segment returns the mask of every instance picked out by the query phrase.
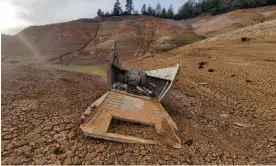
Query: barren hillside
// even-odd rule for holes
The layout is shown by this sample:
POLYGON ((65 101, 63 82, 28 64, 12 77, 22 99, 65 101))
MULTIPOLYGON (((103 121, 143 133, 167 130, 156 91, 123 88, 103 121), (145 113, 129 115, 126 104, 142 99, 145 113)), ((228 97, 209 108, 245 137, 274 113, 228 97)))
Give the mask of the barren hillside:
POLYGON ((127 16, 123 17, 115 17, 104 19, 101 22, 96 38, 89 43, 86 48, 81 51, 75 56, 69 56, 65 59, 63 63, 78 64, 100 64, 105 62, 109 55, 110 49, 116 40, 118 44, 118 51, 122 60, 128 60, 133 59, 137 57, 150 55, 153 53, 165 51, 201 40, 202 38, 195 35, 193 31, 189 30, 177 25, 168 23, 166 20, 153 17, 141 16, 127 16))
MULTIPOLYGON (((215 35, 235 30, 245 27, 253 25, 270 20, 276 19, 276 6, 266 6, 268 7, 264 7, 247 9, 238 10, 227 13, 214 16, 210 15, 203 15, 196 18, 190 20, 191 24, 191 26, 198 35, 209 37, 215 36, 215 35)), ((185 19, 184 22, 185 24, 185 19)))
POLYGON ((79 49, 86 46, 87 43, 95 37, 96 32, 99 27, 99 23, 96 21, 75 21, 71 22, 57 24, 53 24, 41 26, 32 26, 25 29, 20 32, 6 41, 2 43, 2 55, 19 56, 32 57, 46 61, 57 58, 62 57, 71 52, 74 52, 79 49))
POLYGON ((82 19, 65 23, 45 25, 43 26, 32 26, 25 29, 7 41, 3 42, 2 46, 4 55, 8 55, 33 56, 37 59, 41 59, 52 63, 75 64, 84 64, 82 65, 105 63, 105 61, 109 55, 109 51, 115 39, 118 43, 118 48, 123 60, 124 59, 133 59, 134 57, 143 56, 156 52, 167 50, 195 42, 202 39, 202 38, 195 35, 194 32, 188 29, 184 29, 180 26, 167 23, 166 20, 158 19, 154 17, 136 16, 126 16, 122 17, 116 17, 101 19, 82 19))
POLYGON ((80 65, 104 64, 109 55, 109 51, 114 41, 118 41, 118 50, 122 61, 127 60, 134 59, 138 57, 143 57, 166 51, 202 40, 203 36, 208 37, 264 22, 276 18, 276 6, 268 6, 266 7, 234 11, 224 14, 213 16, 207 14, 193 19, 179 21, 163 19, 147 16, 131 16, 113 17, 101 19, 83 19, 57 24, 53 24, 41 26, 32 26, 25 29, 8 40, 2 41, 2 54, 6 55, 30 57, 34 60, 46 61, 46 62, 63 64, 80 65))

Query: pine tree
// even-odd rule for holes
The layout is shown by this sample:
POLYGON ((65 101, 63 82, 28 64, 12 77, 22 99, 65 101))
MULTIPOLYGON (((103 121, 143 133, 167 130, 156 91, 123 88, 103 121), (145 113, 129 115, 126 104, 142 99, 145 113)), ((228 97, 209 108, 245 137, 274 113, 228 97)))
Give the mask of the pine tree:
POLYGON ((202 13, 205 13, 207 11, 206 8, 206 0, 202 0, 201 3, 201 9, 202 13))
POLYGON ((199 3, 195 3, 194 7, 193 8, 193 16, 197 16, 201 15, 202 11, 201 10, 201 4, 199 3))
POLYGON ((143 4, 141 11, 142 16, 143 15, 147 15, 147 9, 145 4, 143 4))
POLYGON ((113 15, 118 16, 120 16, 122 12, 121 4, 119 0, 116 0, 115 4, 114 2, 113 15))
POLYGON ((192 1, 187 1, 178 11, 178 15, 182 18, 188 18, 193 16, 196 15, 196 9, 193 7, 194 5, 192 1))
POLYGON ((269 0, 266 2, 270 5, 276 4, 276 1, 274 0, 269 0))
POLYGON ((235 0, 231 1, 231 9, 234 10, 239 9, 241 7, 242 3, 240 0, 235 0))
POLYGON ((152 16, 156 16, 156 12, 155 9, 152 9, 152 16))
POLYGON ((224 12, 226 10, 224 6, 224 0, 219 0, 218 5, 218 12, 224 12))
POLYGON ((105 14, 105 17, 109 17, 110 15, 109 11, 108 13, 107 11, 105 14))
POLYGON ((133 10, 134 12, 133 0, 126 0, 126 4, 125 7, 126 11, 128 14, 132 14, 133 10))
POLYGON ((165 8, 162 9, 162 15, 161 13, 162 17, 163 18, 167 18, 167 12, 165 8))
POLYGON ((156 9, 155 9, 157 17, 161 17, 162 13, 162 9, 160 3, 158 2, 157 6, 156 4, 156 9))
POLYGON ((169 19, 170 17, 170 19, 174 18, 174 14, 172 5, 170 5, 170 6, 167 13, 169 19))
POLYGON ((181 18, 185 18, 186 16, 186 12, 184 8, 185 8, 185 6, 186 2, 184 5, 179 8, 177 15, 181 18))
POLYGON ((153 16, 154 16, 155 13, 154 12, 153 8, 149 5, 147 9, 147 11, 148 15, 153 16))
POLYGON ((101 9, 98 9, 97 14, 98 19, 99 18, 104 16, 103 12, 104 13, 101 9))
POLYGON ((241 7, 239 8, 245 9, 249 7, 249 3, 248 0, 241 0, 241 7))

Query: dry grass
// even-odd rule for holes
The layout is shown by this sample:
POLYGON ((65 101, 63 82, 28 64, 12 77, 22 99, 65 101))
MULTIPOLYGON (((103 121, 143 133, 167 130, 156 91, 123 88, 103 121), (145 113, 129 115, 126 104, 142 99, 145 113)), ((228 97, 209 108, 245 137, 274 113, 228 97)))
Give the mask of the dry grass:
POLYGON ((106 66, 102 65, 98 66, 63 66, 59 69, 64 70, 76 72, 88 74, 98 75, 105 76, 106 74, 106 66))

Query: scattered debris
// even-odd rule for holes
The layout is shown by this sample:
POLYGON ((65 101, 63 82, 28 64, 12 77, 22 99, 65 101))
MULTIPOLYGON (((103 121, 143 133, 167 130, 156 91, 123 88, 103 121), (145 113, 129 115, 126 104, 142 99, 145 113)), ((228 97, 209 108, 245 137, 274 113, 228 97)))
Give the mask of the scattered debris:
POLYGON ((193 140, 187 140, 183 142, 185 143, 184 144, 188 146, 191 146, 193 144, 193 140))
POLYGON ((203 69, 205 67, 203 66, 207 64, 207 62, 205 61, 197 63, 199 64, 199 69, 203 69))
POLYGON ((235 77, 235 74, 233 74, 229 77, 235 77))
POLYGON ((202 83, 198 83, 198 85, 207 85, 207 83, 203 82, 202 83))
POLYGON ((248 83, 252 83, 252 81, 248 79, 245 81, 248 83))
POLYGON ((202 66, 207 64, 207 62, 205 60, 204 62, 200 62, 199 65, 202 66))
POLYGON ((210 69, 207 71, 211 72, 214 72, 214 69, 210 69))
POLYGON ((242 42, 246 42, 250 40, 250 39, 246 37, 242 37, 241 40, 242 42))
POLYGON ((239 127, 250 127, 250 125, 237 122, 234 122, 234 126, 235 125, 239 127))

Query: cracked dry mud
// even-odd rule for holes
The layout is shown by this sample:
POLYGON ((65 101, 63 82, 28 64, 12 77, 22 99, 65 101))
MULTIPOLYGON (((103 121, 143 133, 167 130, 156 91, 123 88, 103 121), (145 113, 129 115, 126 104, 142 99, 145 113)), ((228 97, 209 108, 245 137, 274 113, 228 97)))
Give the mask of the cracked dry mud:
MULTIPOLYGON (((2 164, 257 164, 275 164, 275 148, 276 140, 275 129, 272 122, 267 121, 255 120, 255 127, 245 126, 247 127, 236 126, 232 123, 239 115, 234 113, 235 109, 217 101, 205 94, 197 92, 192 86, 187 86, 182 90, 178 88, 179 81, 177 80, 176 85, 170 92, 164 101, 163 105, 176 123, 179 129, 179 135, 183 143, 182 149, 178 149, 157 145, 126 144, 91 138, 84 136, 79 128, 81 121, 81 115, 88 106, 107 91, 106 77, 92 76, 55 70, 47 67, 31 65, 10 64, 2 62, 2 104, 1 124, 2 144, 1 148, 2 154, 2 164)), ((121 124, 119 131, 112 127, 110 131, 142 135, 140 137, 151 138, 153 129, 134 126, 130 127, 127 123, 120 122, 113 125, 114 128, 121 124)))

